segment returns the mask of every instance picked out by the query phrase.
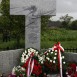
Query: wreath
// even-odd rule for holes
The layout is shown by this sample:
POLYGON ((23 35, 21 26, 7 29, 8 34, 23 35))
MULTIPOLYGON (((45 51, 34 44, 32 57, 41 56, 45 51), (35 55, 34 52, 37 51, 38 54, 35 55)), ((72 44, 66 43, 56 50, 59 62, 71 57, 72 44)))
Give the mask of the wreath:
MULTIPOLYGON (((26 77, 35 76, 39 76, 44 77, 40 75, 43 75, 44 73, 48 73, 47 74, 52 72, 56 72, 56 70, 60 69, 56 67, 59 67, 58 60, 58 51, 56 50, 53 51, 53 48, 47 50, 46 52, 42 53, 37 50, 32 48, 29 48, 25 50, 22 54, 20 60, 20 65, 16 67, 14 67, 12 71, 12 75, 18 76, 20 77, 24 77, 28 76, 26 77)), ((63 62, 61 63, 65 64, 63 53, 62 51, 61 59, 64 59, 62 60, 63 62)))

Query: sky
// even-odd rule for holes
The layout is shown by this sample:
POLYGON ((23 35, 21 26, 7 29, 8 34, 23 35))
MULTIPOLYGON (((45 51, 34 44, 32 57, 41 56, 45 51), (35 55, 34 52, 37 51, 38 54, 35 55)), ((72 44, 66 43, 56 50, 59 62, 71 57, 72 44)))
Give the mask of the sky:
POLYGON ((3 0, 0 0, 0 4, 1 2, 3 0))
POLYGON ((75 21, 76 18, 77 20, 77 0, 57 0, 56 3, 57 4, 56 7, 56 16, 53 17, 53 20, 58 20, 60 17, 65 15, 68 14, 68 15, 73 17, 75 21))
MULTIPOLYGON (((53 17, 53 20, 57 20, 62 16, 66 15, 67 14, 71 16, 75 19, 77 19, 77 0, 56 0, 56 16, 53 17)), ((1 0, 0 1, 1 3, 1 0)))

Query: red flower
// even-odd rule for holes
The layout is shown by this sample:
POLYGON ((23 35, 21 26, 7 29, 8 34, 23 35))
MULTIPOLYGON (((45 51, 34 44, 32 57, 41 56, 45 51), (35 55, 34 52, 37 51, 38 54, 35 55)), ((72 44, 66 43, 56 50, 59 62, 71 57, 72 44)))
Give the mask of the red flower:
POLYGON ((34 67, 32 73, 32 74, 36 74, 34 75, 39 76, 42 72, 42 68, 40 64, 38 64, 37 60, 34 60, 34 67))
POLYGON ((18 76, 23 77, 23 75, 21 74, 18 76))
POLYGON ((74 77, 77 77, 77 71, 74 75, 74 77))
MULTIPOLYGON (((34 59, 34 65, 33 69, 32 74, 34 74, 38 76, 42 73, 42 68, 40 64, 38 64, 38 61, 34 59)), ((21 67, 24 67, 26 69, 26 73, 28 68, 29 58, 26 63, 21 67)))
POLYGON ((76 65, 77 64, 73 63, 69 65, 72 69, 72 71, 76 72, 76 65))
POLYGON ((68 70, 67 70, 69 75, 71 75, 76 72, 76 64, 74 63, 70 63, 72 64, 69 64, 68 70))

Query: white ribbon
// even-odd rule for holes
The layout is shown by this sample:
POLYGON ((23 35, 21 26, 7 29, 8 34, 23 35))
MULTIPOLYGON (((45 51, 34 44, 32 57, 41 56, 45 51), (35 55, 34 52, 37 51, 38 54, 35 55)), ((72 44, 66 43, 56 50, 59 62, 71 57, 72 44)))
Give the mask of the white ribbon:
POLYGON ((27 77, 30 77, 33 70, 34 64, 34 58, 33 61, 32 58, 30 58, 28 66, 27 75, 27 77), (31 59, 32 61, 32 62, 31 64, 31 59))

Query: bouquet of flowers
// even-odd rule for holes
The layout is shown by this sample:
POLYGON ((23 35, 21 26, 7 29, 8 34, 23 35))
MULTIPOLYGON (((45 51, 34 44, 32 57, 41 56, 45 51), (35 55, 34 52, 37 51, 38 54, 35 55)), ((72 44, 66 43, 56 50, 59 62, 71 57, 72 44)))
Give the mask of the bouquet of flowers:
MULTIPOLYGON (((21 77, 25 77, 28 76, 26 77, 35 76, 39 76, 44 77, 40 75, 45 74, 46 74, 58 71, 58 69, 61 69, 57 67, 59 67, 58 57, 59 57, 57 48, 58 49, 59 48, 57 44, 57 46, 53 46, 56 47, 56 50, 53 51, 53 48, 49 49, 45 52, 44 53, 40 53, 39 51, 32 48, 29 48, 24 51, 21 56, 20 63, 20 65, 16 67, 14 67, 12 71, 12 75, 21 77)), ((61 54, 60 58, 63 59, 65 59, 63 58, 65 57, 61 54)), ((64 65, 65 63, 65 61, 63 60, 62 59, 63 63, 64 65)))
POLYGON ((24 50, 26 51, 22 53, 21 58, 20 66, 14 67, 12 71, 13 73, 11 74, 18 76, 22 75, 21 76, 21 77, 25 77, 27 75, 32 75, 39 76, 42 72, 42 68, 41 63, 42 65, 44 60, 42 56, 40 56, 38 51, 32 48, 28 48, 30 49, 24 50))

